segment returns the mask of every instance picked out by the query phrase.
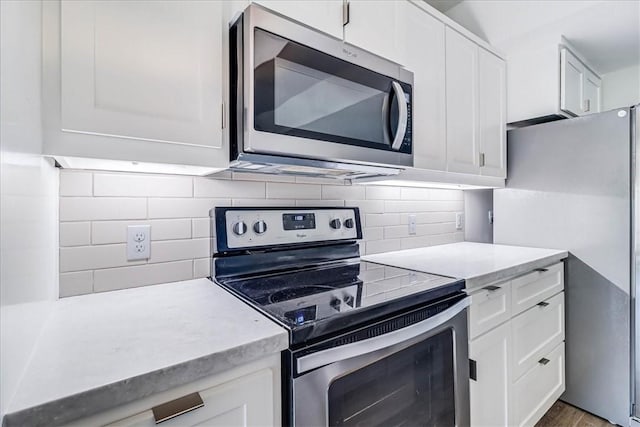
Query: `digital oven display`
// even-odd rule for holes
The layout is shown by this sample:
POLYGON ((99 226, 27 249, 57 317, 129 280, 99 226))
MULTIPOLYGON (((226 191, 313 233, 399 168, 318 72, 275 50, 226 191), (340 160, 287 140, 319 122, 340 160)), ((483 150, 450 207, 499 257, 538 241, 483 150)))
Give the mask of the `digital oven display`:
POLYGON ((315 214, 311 213, 305 213, 303 214, 283 214, 283 224, 284 230, 315 229, 315 214))

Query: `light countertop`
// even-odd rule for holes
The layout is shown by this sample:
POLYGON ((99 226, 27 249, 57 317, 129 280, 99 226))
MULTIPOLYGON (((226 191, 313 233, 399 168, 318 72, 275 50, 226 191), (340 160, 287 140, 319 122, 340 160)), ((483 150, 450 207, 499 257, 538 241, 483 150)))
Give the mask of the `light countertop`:
POLYGON ((471 288, 528 272, 536 268, 544 267, 557 262, 567 257, 569 252, 563 250, 523 247, 466 242, 456 243, 363 256, 362 258, 369 261, 427 273, 437 274, 466 280, 466 288, 471 288))
POLYGON ((57 425, 127 403, 281 351, 288 347, 288 337, 285 330, 207 279, 193 280, 62 299, 54 303, 52 313, 46 323, 15 394, 8 405, 2 425, 57 425))

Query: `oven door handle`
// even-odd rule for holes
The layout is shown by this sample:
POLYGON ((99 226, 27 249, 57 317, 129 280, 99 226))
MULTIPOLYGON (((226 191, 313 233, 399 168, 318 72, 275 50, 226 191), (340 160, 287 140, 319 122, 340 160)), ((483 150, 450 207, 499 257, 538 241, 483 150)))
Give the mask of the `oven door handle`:
MULTIPOLYGON (((398 126, 391 146, 392 150, 398 151, 404 139, 406 132, 408 120, 408 110, 404 92, 399 82, 393 81, 392 86, 398 105, 398 126)), ((389 102, 391 103, 391 98, 389 102)))
POLYGON ((389 333, 358 342, 324 350, 301 357, 297 361, 297 372, 300 374, 328 364, 374 352, 383 349, 405 342, 424 334, 441 326, 468 307, 470 303, 469 298, 465 298, 446 310, 432 317, 404 328, 393 331, 389 333))

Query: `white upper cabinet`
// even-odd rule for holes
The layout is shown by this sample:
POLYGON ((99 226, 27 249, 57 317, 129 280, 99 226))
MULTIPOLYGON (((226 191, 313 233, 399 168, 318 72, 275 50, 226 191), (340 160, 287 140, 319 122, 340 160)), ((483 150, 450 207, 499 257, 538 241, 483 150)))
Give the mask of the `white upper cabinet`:
POLYGON ((445 25, 410 2, 398 2, 398 11, 398 33, 400 62, 414 73, 413 100, 413 132, 414 168, 438 170, 442 171, 446 170, 446 138, 445 129, 446 125, 445 114, 446 105, 445 90, 445 25))
POLYGON ((581 114, 583 106, 583 88, 585 69, 584 65, 569 51, 566 48, 561 50, 561 86, 560 109, 577 114, 581 114))
POLYGON ((477 45, 448 26, 445 33, 446 45, 446 129, 447 159, 448 171, 453 172, 476 174, 480 174, 479 152, 478 117, 478 49, 477 45))
POLYGON ((344 26, 344 40, 349 43, 393 61, 400 62, 397 39, 396 17, 400 3, 405 3, 392 0, 348 0, 348 21, 344 26))
POLYGON ((343 10, 343 0, 309 0, 303 1, 281 0, 254 0, 255 3, 259 4, 288 17, 303 23, 340 39, 343 39, 343 22, 342 18, 343 10))
POLYGON ((192 2, 140 1, 62 1, 45 4, 44 30, 45 34, 45 93, 47 102, 45 149, 51 155, 212 167, 225 167, 228 162, 223 136, 223 42, 226 28, 223 24, 222 2, 208 1, 192 2))
POLYGON ((601 92, 602 82, 600 78, 588 69, 586 69, 584 78, 583 107, 583 114, 587 114, 596 113, 601 111, 601 92))
POLYGON ((481 174, 486 175, 506 178, 506 89, 505 62, 496 56, 482 48, 479 48, 478 63, 478 89, 479 109, 478 113, 481 174))

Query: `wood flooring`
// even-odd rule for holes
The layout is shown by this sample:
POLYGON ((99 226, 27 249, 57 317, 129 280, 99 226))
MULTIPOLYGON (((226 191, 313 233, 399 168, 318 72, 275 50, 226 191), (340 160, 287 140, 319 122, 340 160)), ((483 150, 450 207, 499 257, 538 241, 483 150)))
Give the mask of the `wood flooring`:
POLYGON ((535 427, 608 427, 615 426, 605 420, 591 414, 561 401, 557 401, 536 425, 535 427))

